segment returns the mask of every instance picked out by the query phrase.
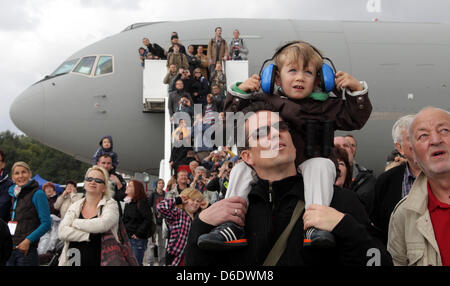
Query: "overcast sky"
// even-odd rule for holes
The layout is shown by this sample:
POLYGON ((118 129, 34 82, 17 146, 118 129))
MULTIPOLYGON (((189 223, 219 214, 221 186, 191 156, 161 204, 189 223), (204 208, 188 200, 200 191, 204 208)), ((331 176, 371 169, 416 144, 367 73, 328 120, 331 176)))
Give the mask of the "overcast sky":
POLYGON ((373 21, 376 17, 381 21, 398 21, 449 22, 450 1, 442 0, 425 1, 397 0, 266 0, 229 0, 223 1, 199 0, 25 0, 0 0, 0 132, 7 130, 19 132, 10 119, 9 108, 15 98, 29 86, 54 70, 71 54, 92 43, 119 32, 132 23, 168 20, 181 20, 207 18, 276 18, 373 21))

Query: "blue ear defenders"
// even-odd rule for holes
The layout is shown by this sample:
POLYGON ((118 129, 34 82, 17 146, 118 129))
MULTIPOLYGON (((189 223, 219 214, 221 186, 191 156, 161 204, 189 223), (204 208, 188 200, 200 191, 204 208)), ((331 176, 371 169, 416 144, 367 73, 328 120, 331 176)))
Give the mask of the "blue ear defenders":
POLYGON ((331 66, 326 63, 322 63, 322 67, 319 70, 317 75, 320 80, 319 86, 323 91, 327 93, 333 90, 335 86, 335 74, 336 70, 333 63, 329 58, 323 57, 319 51, 315 47, 308 43, 300 41, 295 41, 287 44, 279 48, 275 53, 272 58, 266 60, 263 64, 259 73, 261 81, 261 87, 263 91, 267 94, 273 94, 274 90, 276 71, 277 73, 278 68, 275 64, 271 64, 266 67, 264 67, 267 62, 271 61, 283 50, 289 46, 293 44, 300 43, 305 43, 309 45, 314 51, 318 53, 321 58, 328 61, 331 65, 331 66))

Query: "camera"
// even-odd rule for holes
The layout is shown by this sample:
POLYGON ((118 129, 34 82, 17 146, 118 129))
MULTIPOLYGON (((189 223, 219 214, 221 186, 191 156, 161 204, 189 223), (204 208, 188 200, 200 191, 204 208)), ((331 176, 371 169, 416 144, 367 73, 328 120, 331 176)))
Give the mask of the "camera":
POLYGON ((228 163, 228 168, 231 169, 233 168, 233 163, 231 162, 228 163))
POLYGON ((232 50, 233 48, 234 59, 236 60, 240 60, 242 59, 240 55, 240 49, 237 48, 240 47, 239 41, 233 41, 233 46, 232 50))
POLYGON ((202 180, 203 178, 203 176, 201 175, 199 175, 198 180, 202 180))

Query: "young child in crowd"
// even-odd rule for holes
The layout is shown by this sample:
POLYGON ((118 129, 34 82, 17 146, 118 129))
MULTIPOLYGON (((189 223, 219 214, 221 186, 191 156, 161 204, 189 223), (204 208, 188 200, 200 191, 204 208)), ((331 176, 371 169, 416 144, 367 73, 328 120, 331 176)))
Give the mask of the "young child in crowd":
MULTIPOLYGON (((329 73, 330 66, 323 62, 329 58, 324 58, 316 48, 305 42, 297 41, 281 46, 270 60, 274 61, 268 76, 265 69, 261 76, 254 75, 242 83, 237 83, 229 87, 225 107, 226 112, 240 112, 251 102, 260 100, 272 104, 289 126, 291 135, 296 149, 296 165, 304 180, 305 209, 314 204, 329 206, 333 197, 337 166, 332 150, 333 144, 334 130, 353 130, 362 128, 370 116, 372 108, 368 95, 367 84, 359 81, 350 75, 341 71, 329 73), (266 93, 258 92, 261 86, 266 93), (345 100, 341 93, 345 92, 345 100)), ((198 243, 199 247, 207 249, 225 249, 242 247, 247 244, 243 228, 231 222, 217 226, 210 233, 199 236, 198 243), (229 235, 231 230, 234 235, 229 235)), ((255 172, 246 163, 238 163, 231 171, 226 197, 240 196, 246 199, 256 178, 255 172)), ((327 248, 335 245, 334 236, 328 231, 311 228, 305 232, 304 246, 310 246, 327 248)))
POLYGON ((141 47, 138 50, 141 63, 141 66, 144 67, 145 67, 145 60, 147 57, 148 52, 147 51, 145 48, 141 47))
POLYGON ((96 165, 98 160, 103 154, 107 154, 110 155, 113 161, 112 164, 113 164, 113 168, 116 169, 119 163, 117 153, 113 151, 113 141, 111 136, 107 135, 107 136, 102 137, 99 143, 100 147, 97 149, 92 158, 92 161, 93 165, 96 165))

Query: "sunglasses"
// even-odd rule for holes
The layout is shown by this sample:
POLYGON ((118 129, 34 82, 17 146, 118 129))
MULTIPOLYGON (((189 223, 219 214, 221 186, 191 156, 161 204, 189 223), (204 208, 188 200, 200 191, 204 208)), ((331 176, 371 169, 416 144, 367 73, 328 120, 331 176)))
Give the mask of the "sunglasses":
POLYGON ((105 181, 101 179, 97 178, 90 177, 86 177, 85 180, 85 181, 90 182, 94 181, 99 184, 105 184, 105 181))
POLYGON ((267 125, 265 126, 260 127, 249 135, 249 137, 251 137, 256 140, 258 140, 261 138, 267 137, 270 133, 271 128, 273 128, 280 132, 285 131, 289 131, 289 127, 287 123, 284 121, 279 121, 270 126, 267 125))

